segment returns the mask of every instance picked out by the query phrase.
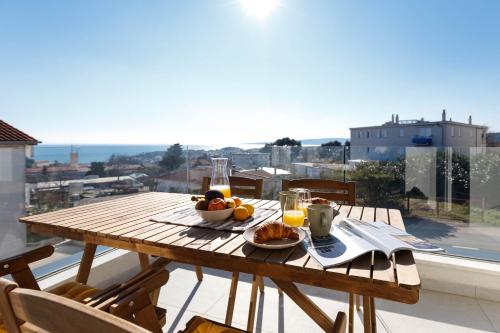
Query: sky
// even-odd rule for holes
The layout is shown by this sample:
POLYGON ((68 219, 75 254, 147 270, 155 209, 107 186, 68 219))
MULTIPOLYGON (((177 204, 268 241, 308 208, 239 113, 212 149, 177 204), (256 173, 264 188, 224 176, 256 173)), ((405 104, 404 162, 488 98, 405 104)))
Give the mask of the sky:
POLYGON ((223 144, 271 141, 286 136, 296 138, 349 137, 349 127, 376 125, 388 121, 392 114, 399 114, 401 119, 420 119, 439 120, 444 107, 453 120, 466 122, 470 113, 474 122, 500 131, 500 1, 494 0, 352 0, 348 1, 318 0, 268 0, 278 4, 266 18, 256 14, 250 2, 267 0, 147 0, 76 0, 44 1, 0 0, 0 118, 47 143, 165 144, 177 142, 185 144, 223 144))

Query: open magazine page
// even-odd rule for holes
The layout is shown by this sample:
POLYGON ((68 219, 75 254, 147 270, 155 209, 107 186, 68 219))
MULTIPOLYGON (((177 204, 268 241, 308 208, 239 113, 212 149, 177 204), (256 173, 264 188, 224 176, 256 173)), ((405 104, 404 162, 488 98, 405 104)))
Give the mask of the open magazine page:
POLYGON ((307 235, 303 243, 309 254, 319 262, 324 268, 335 266, 349 261, 365 253, 377 250, 377 247, 355 234, 347 230, 343 230, 336 225, 333 225, 330 237, 318 239, 313 239, 310 234, 309 230, 305 230, 307 235))
POLYGON ((379 221, 373 222, 365 222, 354 219, 344 219, 340 224, 341 228, 349 230, 377 246, 388 258, 393 253, 399 250, 416 250, 432 252, 439 251, 443 251, 443 249, 407 233, 404 231, 379 221))

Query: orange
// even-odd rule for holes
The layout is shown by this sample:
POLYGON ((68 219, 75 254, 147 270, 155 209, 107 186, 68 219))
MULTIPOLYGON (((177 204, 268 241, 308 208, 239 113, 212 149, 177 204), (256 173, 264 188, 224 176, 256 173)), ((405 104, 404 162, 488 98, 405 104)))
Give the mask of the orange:
POLYGON ((240 198, 236 197, 232 197, 232 198, 234 201, 236 205, 236 207, 241 206, 242 202, 240 198))
POLYGON ((248 212, 247 208, 240 206, 241 207, 236 207, 233 212, 233 216, 235 220, 239 221, 243 221, 249 218, 250 216, 249 212, 248 212))
POLYGON ((249 214, 249 216, 252 216, 254 212, 254 207, 250 204, 242 204, 241 206, 246 208, 249 214))

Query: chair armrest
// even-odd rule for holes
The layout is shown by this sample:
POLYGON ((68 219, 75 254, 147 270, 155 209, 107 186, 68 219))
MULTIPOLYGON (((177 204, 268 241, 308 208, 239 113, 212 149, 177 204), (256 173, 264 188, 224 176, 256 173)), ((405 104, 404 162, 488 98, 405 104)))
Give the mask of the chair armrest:
POLYGON ((8 258, 4 259, 0 261, 0 276, 11 275, 16 283, 22 288, 26 288, 40 290, 38 285, 29 266, 29 264, 51 256, 54 251, 54 247, 52 245, 48 245, 8 258))
POLYGON ((24 269, 28 264, 51 256, 54 251, 54 247, 51 245, 47 245, 12 257, 0 260, 0 276, 11 274, 16 271, 24 269))

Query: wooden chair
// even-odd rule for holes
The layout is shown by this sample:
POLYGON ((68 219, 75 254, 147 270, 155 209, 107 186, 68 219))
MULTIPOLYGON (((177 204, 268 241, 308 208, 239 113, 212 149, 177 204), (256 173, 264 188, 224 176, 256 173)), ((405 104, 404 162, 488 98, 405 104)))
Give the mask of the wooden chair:
MULTIPOLYGON (((248 198, 261 199, 263 191, 263 179, 254 179, 250 178, 230 176, 229 179, 231 191, 231 194, 235 196, 240 196, 248 198)), ((202 181, 202 188, 201 190, 202 194, 208 191, 211 179, 211 177, 204 177, 202 181)))
MULTIPOLYGON (((256 199, 261 199, 263 192, 263 179, 256 179, 233 176, 229 177, 231 192, 232 195, 256 199)), ((233 272, 232 275, 230 291, 226 315, 225 324, 230 325, 232 321, 232 319, 238 282, 239 282, 239 272, 233 272)), ((249 313, 250 321, 254 321, 252 319, 255 315, 255 311, 256 293, 252 292, 251 296, 249 313)), ((264 282, 262 276, 253 276, 253 288, 257 285, 262 293, 264 290, 264 282)), ((210 177, 204 177, 202 183, 202 194, 208 190, 211 179, 210 177)), ((197 271, 201 272, 201 268, 197 267, 197 271)))
MULTIPOLYGON (((146 269, 124 283, 112 285, 103 290, 98 289, 88 285, 76 282, 67 282, 47 292, 64 297, 116 315, 131 321, 154 332, 161 332, 161 328, 166 322, 166 310, 155 306, 151 300, 150 295, 160 288, 168 281, 169 273, 164 268, 169 261, 163 258, 159 258, 146 269), (133 301, 134 306, 130 307, 124 301, 133 301)), ((53 246, 49 245, 9 258, 0 261, 0 276, 11 275, 14 281, 22 288, 34 290, 41 290, 28 264, 51 256, 55 250, 53 246)))
MULTIPOLYGON (((177 332, 181 333, 210 332, 209 330, 212 329, 217 332, 232 333, 247 333, 250 331, 245 331, 234 327, 216 322, 199 316, 195 316, 189 320, 184 330, 177 332)), ((345 318, 346 316, 344 312, 339 312, 337 315, 332 333, 344 333, 346 326, 346 322, 345 318)))
POLYGON ((287 191, 291 188, 305 188, 311 190, 311 195, 314 197, 320 197, 343 204, 351 205, 355 205, 356 199, 356 187, 355 182, 344 182, 332 180, 318 179, 298 179, 290 180, 284 179, 282 182, 282 190, 287 191))
MULTIPOLYGON (((300 179, 288 180, 284 179, 282 182, 282 190, 286 191, 292 188, 305 188, 310 190, 312 197, 321 197, 342 204, 353 206, 356 204, 356 187, 355 182, 344 182, 332 180, 320 179, 300 179)), ((360 296, 349 293, 349 313, 353 314, 354 301, 358 312, 360 309, 360 296)), ((353 332, 353 315, 349 315, 349 332, 353 332)))
POLYGON ((10 333, 17 333, 29 331, 38 332, 65 333, 69 332, 80 333, 102 332, 117 333, 149 333, 151 332, 128 321, 69 299, 42 291, 18 287, 16 283, 0 278, 0 309, 6 330, 10 333))

